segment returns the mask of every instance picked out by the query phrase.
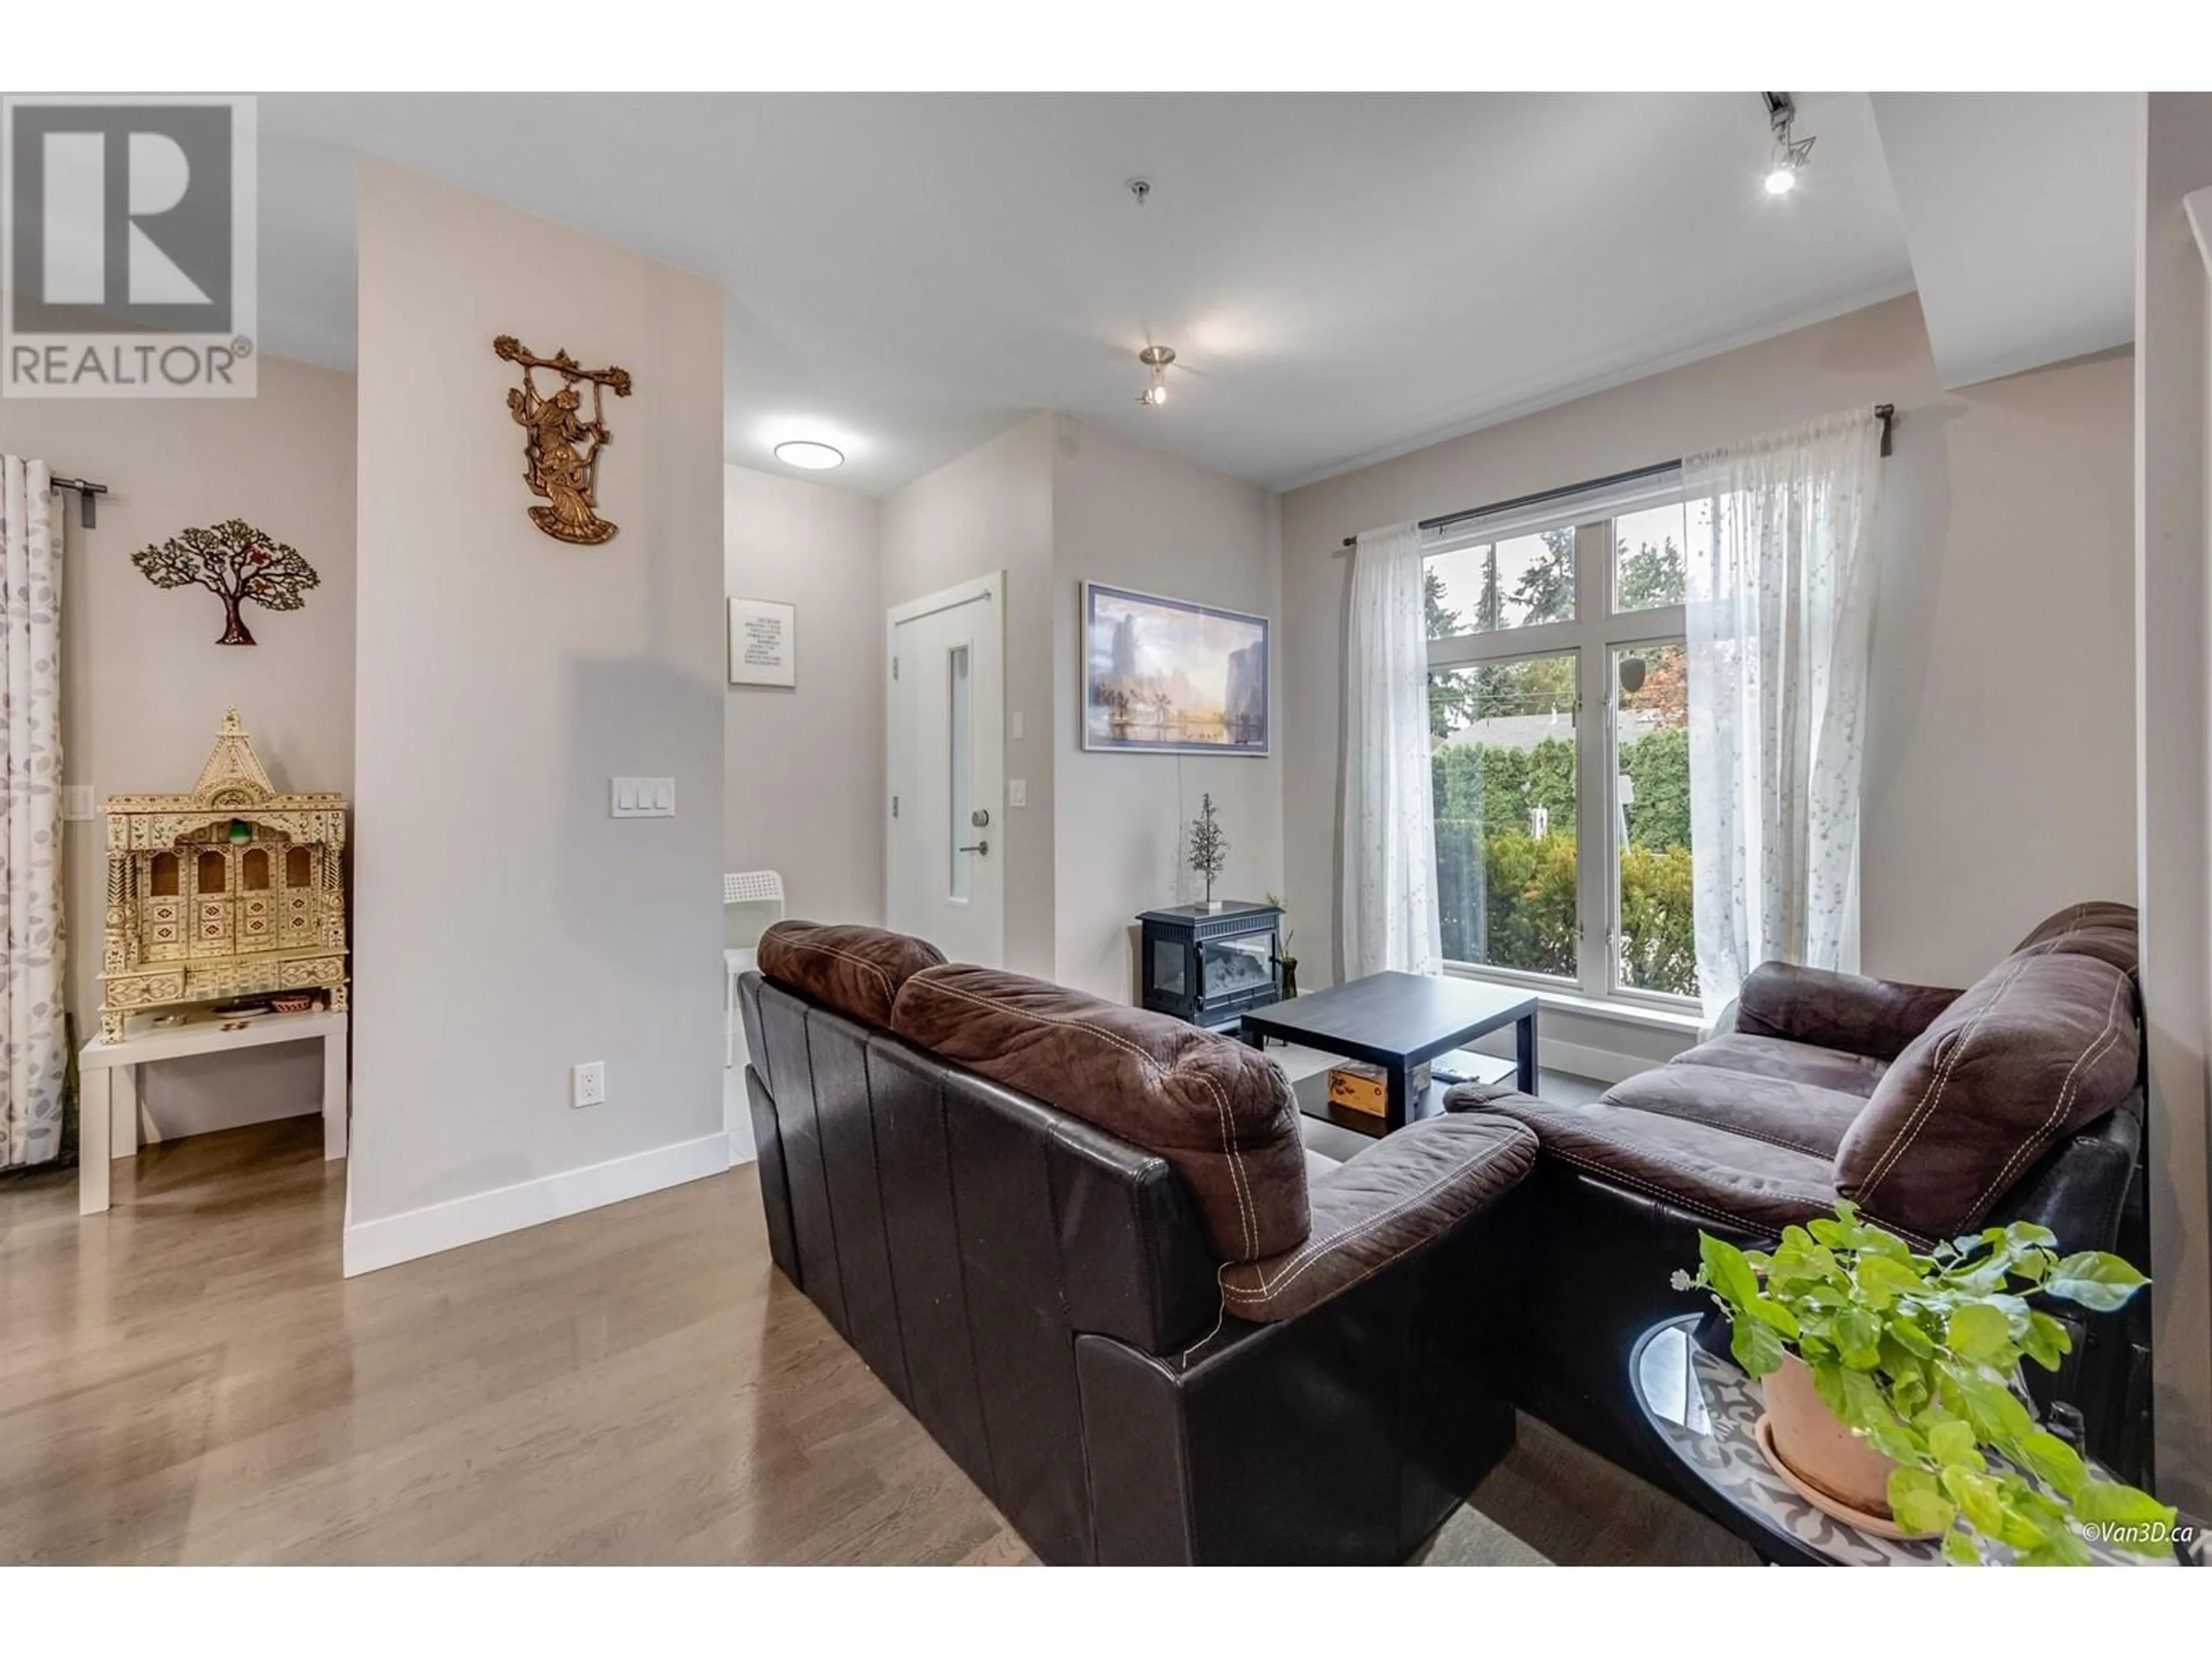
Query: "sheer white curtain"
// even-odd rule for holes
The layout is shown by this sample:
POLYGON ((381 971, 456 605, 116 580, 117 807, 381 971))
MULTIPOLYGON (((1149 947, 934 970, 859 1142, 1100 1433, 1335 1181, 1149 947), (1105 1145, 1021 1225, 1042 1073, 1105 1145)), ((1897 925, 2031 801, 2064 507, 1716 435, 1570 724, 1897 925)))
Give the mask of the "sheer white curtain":
POLYGON ((1686 459, 1683 471, 1691 524, 1686 619, 1696 956, 1701 995, 1709 1020, 1717 1018, 1750 970, 1768 959, 1847 970, 1856 968, 1859 799, 1875 564, 1871 533, 1879 483, 1880 421, 1870 410, 1826 419, 1686 459))
POLYGON ((1422 555, 1417 526, 1407 524, 1360 535, 1352 558, 1350 617, 1346 660, 1346 775, 1343 813, 1342 949, 1346 978, 1389 969, 1432 974, 1442 970, 1442 948, 1437 901, 1422 555))
POLYGON ((59 851, 61 764, 59 716, 59 630, 62 575, 61 543, 52 510, 50 471, 43 463, 0 457, 0 545, 4 545, 4 580, 0 582, 0 764, 4 767, 5 793, 0 799, 0 1168, 49 1161, 60 1152, 66 1048, 61 981, 64 952, 59 851))

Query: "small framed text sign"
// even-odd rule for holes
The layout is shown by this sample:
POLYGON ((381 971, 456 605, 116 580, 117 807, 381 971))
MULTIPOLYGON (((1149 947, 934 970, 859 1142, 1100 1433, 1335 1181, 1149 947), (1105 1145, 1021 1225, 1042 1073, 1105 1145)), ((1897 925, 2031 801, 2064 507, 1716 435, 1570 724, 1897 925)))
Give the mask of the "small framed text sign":
POLYGON ((728 601, 729 678, 731 684, 792 688, 796 684, 795 635, 795 607, 789 604, 732 597, 728 601))

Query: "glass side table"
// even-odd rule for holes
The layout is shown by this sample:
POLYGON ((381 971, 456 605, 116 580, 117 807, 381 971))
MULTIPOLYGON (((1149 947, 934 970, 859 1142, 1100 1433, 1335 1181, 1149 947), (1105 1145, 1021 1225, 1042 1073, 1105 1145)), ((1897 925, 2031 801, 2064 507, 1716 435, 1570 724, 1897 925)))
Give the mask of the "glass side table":
MULTIPOLYGON (((1755 1425, 1765 1407, 1758 1388, 1728 1356, 1708 1352, 1695 1338, 1702 1316, 1689 1314, 1658 1324, 1640 1337, 1629 1359, 1632 1388, 1644 1418, 1683 1475, 1682 1483, 1702 1508, 1769 1562, 1779 1565, 1942 1565, 1936 1542, 1891 1540, 1855 1528, 1814 1508, 1769 1465, 1756 1440, 1755 1425)), ((2178 1558, 2137 1555, 2091 1542, 2098 1565, 2166 1565, 2179 1564, 2178 1558)))

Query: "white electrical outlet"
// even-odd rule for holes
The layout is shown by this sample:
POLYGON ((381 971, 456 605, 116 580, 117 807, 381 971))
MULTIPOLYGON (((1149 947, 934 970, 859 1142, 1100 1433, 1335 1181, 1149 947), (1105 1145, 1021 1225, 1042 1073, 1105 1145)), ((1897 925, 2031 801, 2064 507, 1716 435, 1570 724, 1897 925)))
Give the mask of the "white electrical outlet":
POLYGON ((572 1108, 580 1109, 604 1103, 606 1098, 605 1065, 603 1060, 575 1064, 572 1073, 572 1108))
POLYGON ((96 817, 93 785, 79 783, 64 783, 62 787, 62 816, 64 821, 89 821, 96 817))

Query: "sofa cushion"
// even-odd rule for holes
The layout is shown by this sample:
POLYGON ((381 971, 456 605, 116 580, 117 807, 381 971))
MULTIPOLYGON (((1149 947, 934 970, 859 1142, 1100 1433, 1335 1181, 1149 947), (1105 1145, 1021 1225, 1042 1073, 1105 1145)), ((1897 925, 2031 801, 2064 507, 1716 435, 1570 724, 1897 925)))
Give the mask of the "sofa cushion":
POLYGON ((790 919, 773 924, 758 939, 757 969, 766 977, 800 991, 850 1017, 879 1027, 890 1026, 892 1007, 900 987, 915 972, 945 963, 944 955, 927 941, 882 929, 856 925, 827 925, 790 919))
POLYGON ((1710 1067, 1727 1072, 1804 1084, 1819 1089, 1851 1095, 1862 1101, 1870 1095, 1887 1069, 1887 1062, 1863 1054, 1810 1043, 1752 1035, 1738 1031, 1717 1037, 1677 1056, 1673 1064, 1710 1067))
POLYGON ((1974 1227, 2053 1142, 2116 1108, 2132 1092, 2139 1072, 2140 1030, 2130 974, 2098 954, 2076 954, 2070 945, 2081 933, 2062 928, 2011 957, 1962 995, 1894 1063, 1837 1152, 1834 1176, 1838 1188, 1876 1218, 1937 1237, 1974 1227))
POLYGON ((1893 1059, 1960 994, 1957 990, 1919 986, 1771 961, 1758 967, 1743 981, 1737 998, 1735 1027, 1738 1033, 1815 1045, 1886 1061, 1893 1059))
POLYGON ((1830 1160, 1867 1103, 1863 1094, 1826 1088, 1803 1081, 1692 1061, 1694 1050, 1671 1063, 1636 1075, 1612 1086, 1603 1097, 1607 1103, 1717 1128, 1811 1158, 1830 1160))
POLYGON ((1427 1119, 1392 1133, 1322 1176, 1310 1188, 1311 1236, 1296 1249, 1225 1267, 1220 1278, 1226 1311, 1257 1323, 1294 1319, 1441 1236, 1461 1219, 1486 1207, 1525 1177, 1536 1160, 1537 1138, 1522 1126, 1503 1119, 1477 1116, 1427 1119))
POLYGON ((2138 914, 2134 906, 2107 901, 2093 901, 2069 907, 2053 915, 2028 934, 2015 949, 2019 951, 2046 945, 2057 952, 2093 956, 2134 976, 2139 970, 2138 914))
POLYGON ((1535 1132, 1546 1158, 1702 1218, 1770 1234, 1832 1212, 1835 1197, 1830 1159, 1768 1140, 1753 1139, 1717 1124, 1605 1101, 1572 1106, 1545 1102, 1499 1085, 1462 1085, 1447 1092, 1450 1110, 1504 1114, 1535 1132))
POLYGON ((1227 1261, 1249 1261, 1278 1255, 1305 1242, 1310 1230, 1305 1159, 1296 1103, 1285 1074, 1255 1049, 1159 1014, 1103 1000, 1043 981, 981 967, 933 966, 905 981, 890 1021, 896 1033, 936 1054, 1077 1117, 1166 1159, 1188 1184, 1218 1254, 1227 1261))

